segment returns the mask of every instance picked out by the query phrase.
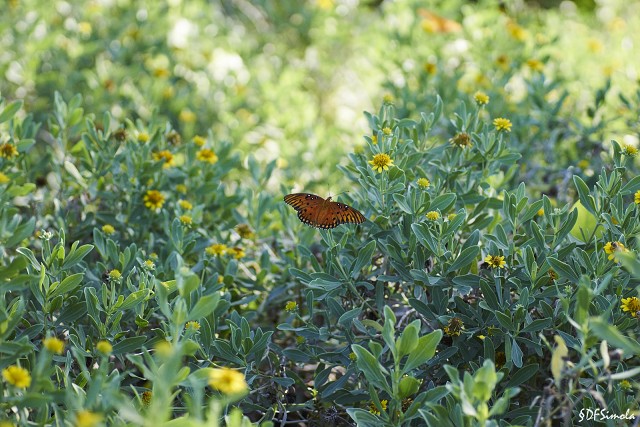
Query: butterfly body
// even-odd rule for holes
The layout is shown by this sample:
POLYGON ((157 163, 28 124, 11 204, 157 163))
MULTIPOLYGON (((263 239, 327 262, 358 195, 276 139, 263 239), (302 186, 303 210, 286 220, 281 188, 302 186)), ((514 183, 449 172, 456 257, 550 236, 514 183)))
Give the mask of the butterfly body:
POLYGON ((284 196, 284 201, 295 209, 298 213, 298 217, 303 223, 313 227, 325 229, 332 229, 343 223, 352 223, 359 224, 367 220, 359 211, 343 203, 331 201, 331 196, 325 199, 317 195, 306 193, 295 193, 284 196))

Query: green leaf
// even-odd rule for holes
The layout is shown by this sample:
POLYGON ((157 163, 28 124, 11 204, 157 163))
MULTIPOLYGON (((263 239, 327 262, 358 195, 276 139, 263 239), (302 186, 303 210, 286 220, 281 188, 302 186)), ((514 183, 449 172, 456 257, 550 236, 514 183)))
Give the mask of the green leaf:
POLYGON ((23 100, 17 99, 6 106, 0 114, 0 123, 3 123, 11 119, 23 105, 23 100))
POLYGON ((507 388, 517 386, 525 382, 534 376, 538 372, 539 368, 539 364, 531 364, 523 367, 514 373, 509 380, 506 385, 507 388))
POLYGON ((589 321, 590 330, 597 336, 602 339, 605 339, 612 346, 623 350, 625 356, 631 356, 640 354, 640 343, 633 339, 622 334, 614 325, 610 324, 607 320, 600 317, 592 317, 589 321))
POLYGON ((428 209, 433 211, 438 210, 441 212, 445 212, 455 203, 456 199, 456 194, 452 193, 448 193, 437 196, 433 199, 428 209))
POLYGON ((579 279, 577 274, 568 264, 557 259, 552 257, 547 257, 548 262, 554 270, 559 276, 559 277, 564 278, 568 280, 573 283, 578 283, 579 279))
POLYGON ((447 274, 455 272, 468 266, 479 256, 480 252, 480 248, 476 246, 465 248, 458 257, 447 270, 447 274))
POLYGON ((81 262, 84 257, 95 247, 89 244, 83 245, 76 249, 78 243, 77 241, 73 243, 72 248, 70 252, 64 260, 61 267, 62 271, 70 268, 81 262))
POLYGON ((125 311, 134 308, 138 305, 142 303, 149 295, 151 291, 148 289, 141 289, 141 290, 134 292, 128 296, 121 305, 116 307, 119 310, 125 311))
POLYGON ((202 296, 191 310, 188 315, 188 320, 198 320, 208 316, 215 310, 217 306, 221 296, 217 293, 202 296))
POLYGON ((620 189, 619 194, 624 195, 622 196, 634 193, 639 190, 640 190, 640 176, 637 176, 633 178, 628 182, 620 189))
POLYGON ((403 375, 407 373, 419 366, 425 363, 434 356, 437 345, 441 341, 443 332, 439 329, 438 329, 425 336, 420 337, 416 348, 408 357, 406 362, 401 370, 403 375))
POLYGON ((56 286, 52 285, 49 290, 47 297, 47 299, 52 300, 58 296, 66 294, 72 291, 79 286, 83 279, 85 273, 77 273, 67 277, 60 283, 56 286))
POLYGON ((137 336, 124 339, 117 343, 113 345, 113 353, 114 355, 127 353, 140 350, 143 344, 146 342, 147 338, 146 336, 137 336))
POLYGON ((418 344, 418 336, 420 321, 416 320, 407 326, 398 339, 396 343, 397 353, 397 358, 399 359, 415 350, 415 349, 418 344))
POLYGON ((388 371, 384 368, 370 352, 360 345, 354 344, 353 343, 352 348, 357 357, 356 363, 358 367, 363 373, 369 382, 376 387, 384 390, 391 395, 392 391, 387 381, 387 379, 390 375, 388 371))
POLYGON ((537 319, 533 321, 527 325, 523 328, 522 328, 521 332, 525 333, 526 332, 535 332, 549 327, 553 324, 553 320, 551 319, 545 318, 547 319, 537 319))
POLYGON ((374 251, 376 247, 376 240, 372 240, 363 248, 359 249, 357 258, 351 270, 351 277, 355 279, 360 275, 362 268, 368 265, 371 265, 372 256, 374 251))

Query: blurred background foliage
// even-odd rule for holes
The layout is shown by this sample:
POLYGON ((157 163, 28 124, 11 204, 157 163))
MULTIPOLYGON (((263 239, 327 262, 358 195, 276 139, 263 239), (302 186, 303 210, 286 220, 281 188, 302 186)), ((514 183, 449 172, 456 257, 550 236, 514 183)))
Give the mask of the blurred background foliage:
POLYGON ((123 0, 39 2, 35 0, 10 0, 3 15, 0 36, 7 47, 0 57, 1 91, 4 97, 25 99, 27 112, 42 120, 51 109, 54 91, 59 91, 65 100, 82 92, 84 109, 99 115, 108 110, 116 120, 169 121, 185 139, 212 131, 216 139, 232 141, 234 148, 253 153, 263 163, 277 158, 281 167, 269 184, 275 190, 279 181, 309 187, 323 193, 339 190, 335 165, 345 162, 345 153, 362 143, 367 124, 361 112, 377 109, 384 93, 395 96, 400 119, 430 106, 437 92, 450 110, 479 89, 491 95, 490 112, 528 108, 532 114, 516 125, 520 140, 546 154, 539 168, 560 150, 564 167, 586 160, 597 172, 600 141, 626 138, 627 121, 633 123, 634 113, 617 101, 598 111, 593 94, 611 79, 614 83, 609 97, 635 97, 639 58, 632 53, 639 42, 634 19, 639 3, 619 1, 539 3, 490 1, 466 2, 320 0, 295 2, 229 0, 205 2, 199 1, 136 2, 123 0), (561 100, 556 110, 544 108, 561 100), (597 126, 607 121, 606 132, 597 126))

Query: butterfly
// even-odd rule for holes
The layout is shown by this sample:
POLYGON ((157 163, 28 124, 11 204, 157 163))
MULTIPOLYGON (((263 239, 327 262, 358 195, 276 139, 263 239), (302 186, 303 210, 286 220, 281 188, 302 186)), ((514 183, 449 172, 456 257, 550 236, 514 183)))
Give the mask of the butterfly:
POLYGON ((362 213, 355 209, 345 204, 331 201, 331 196, 326 199, 316 195, 305 193, 296 193, 285 195, 284 201, 295 209, 298 213, 298 217, 303 223, 313 227, 325 229, 332 229, 343 223, 353 223, 358 224, 363 223, 366 219, 362 213))

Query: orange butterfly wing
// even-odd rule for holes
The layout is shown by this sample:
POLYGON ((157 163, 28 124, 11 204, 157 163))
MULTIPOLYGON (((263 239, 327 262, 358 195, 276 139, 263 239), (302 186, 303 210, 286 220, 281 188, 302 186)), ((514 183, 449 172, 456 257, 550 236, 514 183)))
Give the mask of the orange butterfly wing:
POLYGON ((330 198, 326 199, 316 195, 305 193, 295 193, 284 196, 284 201, 295 209, 298 213, 298 217, 300 221, 306 224, 317 228, 328 229, 332 229, 343 223, 352 223, 359 224, 367 220, 359 211, 345 204, 331 201, 330 198))

